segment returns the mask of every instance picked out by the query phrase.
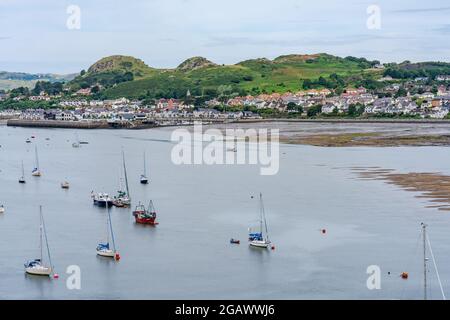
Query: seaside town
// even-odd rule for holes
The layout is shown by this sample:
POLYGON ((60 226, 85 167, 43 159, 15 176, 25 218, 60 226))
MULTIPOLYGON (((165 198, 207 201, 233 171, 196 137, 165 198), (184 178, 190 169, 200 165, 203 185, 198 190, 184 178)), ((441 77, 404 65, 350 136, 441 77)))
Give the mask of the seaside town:
MULTIPOLYGON (((425 85, 427 78, 420 78, 404 83, 390 83, 376 93, 363 87, 355 88, 346 88, 340 95, 329 89, 313 89, 296 92, 277 93, 217 98, 206 101, 200 105, 196 105, 188 89, 185 99, 158 99, 151 102, 124 98, 109 100, 97 100, 92 97, 92 88, 81 89, 69 97, 60 95, 49 95, 43 91, 38 95, 21 95, 11 98, 16 101, 28 100, 32 102, 45 101, 52 103, 52 107, 48 109, 32 108, 17 110, 10 109, 0 110, 0 119, 45 120, 97 122, 106 122, 110 124, 142 122, 150 121, 156 124, 186 124, 194 120, 231 121, 246 119, 281 118, 318 118, 344 117, 375 118, 380 117, 391 118, 396 117, 426 119, 441 119, 448 118, 450 110, 450 76, 444 75, 435 78, 443 83, 438 86, 425 85)), ((9 93, 0 93, 0 101, 10 99, 9 93)), ((389 82, 393 79, 384 78, 380 80, 389 82)))

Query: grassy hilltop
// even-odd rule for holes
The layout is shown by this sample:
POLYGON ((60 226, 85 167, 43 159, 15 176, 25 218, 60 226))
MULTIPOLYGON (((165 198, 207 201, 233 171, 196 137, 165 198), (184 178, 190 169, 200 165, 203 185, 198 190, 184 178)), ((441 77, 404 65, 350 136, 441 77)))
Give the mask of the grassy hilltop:
POLYGON ((264 58, 248 60, 232 65, 218 65, 202 57, 193 57, 181 63, 176 69, 158 69, 149 67, 142 61, 133 57, 121 56, 112 56, 101 59, 69 83, 69 87, 74 90, 81 88, 98 85, 101 96, 105 98, 129 97, 134 98, 184 97, 188 89, 195 96, 216 96, 222 93, 249 94, 295 91, 301 90, 305 81, 311 81, 320 87, 333 87, 333 82, 340 81, 357 84, 362 81, 376 77, 381 77, 381 72, 372 68, 377 62, 372 62, 365 59, 352 57, 342 58, 326 54, 316 54, 312 55, 285 55, 272 60, 264 58), (322 82, 317 83, 322 76, 322 82))

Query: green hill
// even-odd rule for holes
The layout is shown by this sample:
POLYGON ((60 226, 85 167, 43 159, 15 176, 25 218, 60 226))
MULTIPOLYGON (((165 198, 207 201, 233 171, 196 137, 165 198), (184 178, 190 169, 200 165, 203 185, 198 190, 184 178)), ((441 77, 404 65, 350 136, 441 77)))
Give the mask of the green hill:
POLYGON ((218 65, 202 57, 194 57, 186 60, 174 69, 159 69, 151 68, 141 61, 132 57, 120 56, 113 56, 101 59, 89 68, 87 72, 83 72, 68 85, 73 89, 96 85, 100 85, 102 89, 98 95, 102 98, 115 98, 119 97, 140 98, 157 98, 166 97, 183 98, 188 90, 195 96, 209 97, 223 94, 230 95, 236 95, 278 92, 297 91, 302 89, 306 80, 309 85, 319 87, 335 86, 337 82, 345 85, 381 76, 381 72, 371 68, 379 62, 353 57, 341 58, 326 54, 316 54, 312 55, 285 55, 271 60, 264 58, 248 60, 232 65, 218 65))
POLYGON ((138 80, 143 78, 150 77, 156 73, 156 70, 148 66, 141 60, 128 56, 115 55, 103 58, 95 63, 86 71, 83 70, 74 80, 69 83, 69 87, 74 90, 95 85, 106 88, 116 85, 119 83, 138 80))

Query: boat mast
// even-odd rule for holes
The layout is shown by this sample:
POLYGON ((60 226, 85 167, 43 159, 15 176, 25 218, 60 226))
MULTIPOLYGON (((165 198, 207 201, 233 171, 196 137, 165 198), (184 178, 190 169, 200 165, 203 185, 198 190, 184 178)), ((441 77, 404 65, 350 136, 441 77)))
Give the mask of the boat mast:
POLYGON ((108 205, 106 203, 107 217, 106 221, 107 223, 107 231, 106 229, 107 233, 106 232, 107 239, 106 239, 107 241, 108 246, 109 244, 110 235, 109 237, 110 231, 110 218, 108 205))
POLYGON ((146 178, 147 173, 146 175, 146 154, 144 150, 144 175, 146 178))
POLYGON ((262 198, 262 193, 261 195, 261 204, 262 216, 264 223, 265 227, 266 237, 267 241, 269 241, 269 236, 267 223, 266 219, 264 206, 262 198))
POLYGON ((45 225, 45 223, 42 212, 42 206, 40 206, 40 210, 42 222, 44 234, 47 250, 47 252, 49 260, 50 266, 52 269, 53 272, 54 267, 52 263, 50 251, 48 241, 45 225))
POLYGON ((39 171, 39 163, 38 154, 37 145, 35 145, 35 150, 36 166, 37 170, 39 171))
POLYGON ((24 164, 22 159, 22 178, 23 180, 25 176, 24 169, 24 164))
POLYGON ((43 262, 43 222, 42 211, 42 207, 41 205, 39 210, 40 214, 40 260, 42 264, 43 262))
POLYGON ((129 186, 127 176, 126 166, 124 152, 122 149, 123 166, 124 171, 124 175, 126 187, 127 195, 130 200, 131 200, 129 189, 129 186))
POLYGON ((108 216, 109 226, 111 234, 111 236, 113 247, 114 252, 116 252, 115 240, 114 237, 112 225, 111 219, 110 212, 108 208, 108 207, 107 205, 107 210, 108 216))
POLYGON ((426 229, 427 225, 424 223, 422 223, 423 241, 423 263, 424 281, 424 300, 427 300, 427 267, 426 248, 426 229))

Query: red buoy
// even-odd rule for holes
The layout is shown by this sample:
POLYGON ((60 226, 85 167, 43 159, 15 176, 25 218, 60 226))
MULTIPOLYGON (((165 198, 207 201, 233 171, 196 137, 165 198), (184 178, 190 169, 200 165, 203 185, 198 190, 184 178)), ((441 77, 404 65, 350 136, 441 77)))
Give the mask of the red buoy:
POLYGON ((119 253, 116 253, 115 256, 115 260, 118 261, 119 261, 121 257, 120 257, 119 253))
POLYGON ((403 272, 401 275, 402 279, 408 279, 409 275, 408 272, 403 272))
POLYGON ((326 229, 322 229, 321 232, 322 230, 322 234, 326 234, 327 230, 326 232, 326 229))
POLYGON ((271 248, 273 250, 275 250, 275 246, 273 244, 271 248))
POLYGON ((54 279, 59 279, 59 275, 55 273, 53 276, 54 279))

